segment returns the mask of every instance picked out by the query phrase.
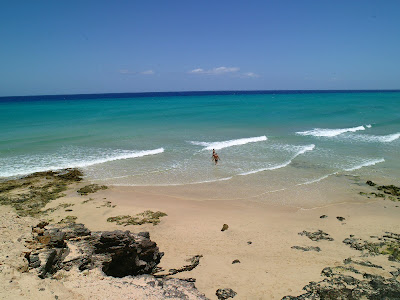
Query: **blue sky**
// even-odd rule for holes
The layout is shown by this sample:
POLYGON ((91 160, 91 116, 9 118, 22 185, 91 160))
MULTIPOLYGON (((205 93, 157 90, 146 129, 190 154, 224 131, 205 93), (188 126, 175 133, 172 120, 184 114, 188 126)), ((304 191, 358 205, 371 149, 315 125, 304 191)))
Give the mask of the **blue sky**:
POLYGON ((55 94, 213 90, 335 89, 400 89, 400 1, 337 0, 333 1, 318 0, 236 1, 193 1, 189 0, 135 1, 0 1, 0 96, 55 94))

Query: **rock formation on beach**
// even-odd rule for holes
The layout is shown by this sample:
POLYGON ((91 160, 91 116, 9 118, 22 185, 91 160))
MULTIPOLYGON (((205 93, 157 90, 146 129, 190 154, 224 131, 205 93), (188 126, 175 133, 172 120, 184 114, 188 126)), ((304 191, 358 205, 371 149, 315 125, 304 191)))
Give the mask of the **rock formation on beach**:
POLYGON ((151 241, 148 232, 140 232, 136 234, 122 230, 99 232, 91 232, 82 224, 71 222, 51 225, 46 222, 41 222, 32 228, 32 240, 28 242, 28 247, 31 251, 24 254, 30 269, 36 272, 40 278, 52 277, 57 278, 56 273, 63 270, 68 272, 73 268, 82 272, 95 269, 101 270, 105 275, 119 278, 134 277, 136 281, 144 281, 149 294, 159 295, 162 293, 162 298, 172 298, 166 295, 174 295, 178 298, 197 299, 207 299, 195 287, 193 283, 177 279, 159 279, 152 276, 163 255, 159 250, 155 242, 151 241), (147 275, 137 278, 138 275, 147 275))

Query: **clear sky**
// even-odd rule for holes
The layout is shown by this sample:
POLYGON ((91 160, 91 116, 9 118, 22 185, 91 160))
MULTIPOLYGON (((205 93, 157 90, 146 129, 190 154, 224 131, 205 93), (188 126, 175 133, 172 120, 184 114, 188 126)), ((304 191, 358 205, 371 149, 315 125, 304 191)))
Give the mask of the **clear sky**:
POLYGON ((0 5, 0 96, 56 94, 133 92, 227 90, 326 89, 400 89, 400 0, 335 0, 217 1, 165 0, 97 1, 40 1, 1 0, 0 5))

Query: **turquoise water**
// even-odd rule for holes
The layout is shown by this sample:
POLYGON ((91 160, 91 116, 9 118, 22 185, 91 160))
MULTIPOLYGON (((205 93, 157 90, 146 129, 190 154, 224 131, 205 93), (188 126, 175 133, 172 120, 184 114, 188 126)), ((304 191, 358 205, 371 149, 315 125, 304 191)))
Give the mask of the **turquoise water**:
POLYGON ((394 183, 400 179, 399 151, 400 147, 400 92, 369 92, 365 93, 339 93, 263 94, 168 96, 105 99, 0 101, 0 177, 11 177, 44 170, 71 167, 81 167, 90 180, 119 185, 180 185, 248 178, 259 186, 272 190, 281 186, 278 182, 293 185, 314 183, 336 174, 363 174, 389 178, 394 183), (211 160, 212 147, 216 149, 221 159, 216 167, 211 160))

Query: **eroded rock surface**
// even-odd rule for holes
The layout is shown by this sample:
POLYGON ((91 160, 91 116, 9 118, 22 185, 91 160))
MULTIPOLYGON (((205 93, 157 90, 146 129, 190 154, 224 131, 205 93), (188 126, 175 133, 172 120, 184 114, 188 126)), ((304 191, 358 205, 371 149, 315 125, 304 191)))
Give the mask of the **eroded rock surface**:
POLYGON ((325 240, 332 241, 334 240, 329 234, 324 232, 321 230, 319 230, 315 232, 309 232, 304 230, 303 232, 298 233, 298 234, 303 236, 304 235, 308 237, 310 239, 314 241, 325 240))
MULTIPOLYGON (((31 251, 25 254, 30 270, 37 273, 40 278, 61 278, 68 275, 69 271, 82 272, 84 280, 78 286, 86 293, 90 293, 89 279, 84 277, 89 271, 101 274, 103 279, 110 278, 110 280, 93 282, 92 285, 109 286, 111 290, 124 288, 131 289, 143 285, 137 295, 158 295, 159 299, 208 299, 197 290, 191 280, 172 279, 165 276, 160 279, 153 276, 163 255, 159 250, 155 242, 151 241, 148 231, 135 234, 128 231, 91 232, 82 224, 71 223, 47 224, 43 222, 32 228, 33 239, 28 242, 28 247, 31 251), (111 278, 122 278, 122 282, 111 278), (113 284, 122 285, 119 287, 113 286, 113 284), (144 278, 139 275, 146 275, 144 278)), ((191 261, 190 265, 179 271, 189 271, 199 264, 200 256, 195 256, 191 261)))

